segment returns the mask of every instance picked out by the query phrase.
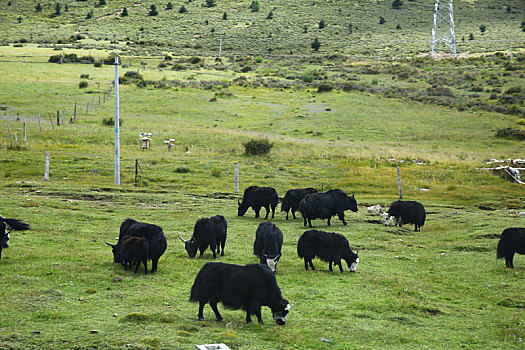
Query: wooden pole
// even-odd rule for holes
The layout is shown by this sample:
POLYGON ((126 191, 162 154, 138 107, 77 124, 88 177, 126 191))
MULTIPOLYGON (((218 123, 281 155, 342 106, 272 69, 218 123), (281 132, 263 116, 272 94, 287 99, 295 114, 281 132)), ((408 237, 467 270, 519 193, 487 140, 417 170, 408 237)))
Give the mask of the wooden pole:
POLYGON ((26 122, 23 122, 23 141, 26 142, 26 122))
POLYGON ((106 97, 106 93, 104 93, 104 99, 103 100, 105 105, 106 97))
POLYGON ((60 112, 61 111, 57 110, 57 126, 60 126, 60 112))
POLYGON ((235 193, 239 193, 239 166, 238 162, 235 162, 234 165, 234 191, 235 193))
POLYGON ((99 94, 98 96, 98 104, 99 108, 101 104, 101 98, 99 94))
POLYGON ((11 137, 11 132, 9 124, 7 124, 8 130, 10 141, 11 148, 13 146, 12 135, 11 137))
POLYGON ((93 111, 94 103, 94 96, 92 96, 91 106, 91 110, 93 111))
POLYGON ((77 103, 76 99, 75 101, 74 110, 73 120, 77 119, 76 118, 77 103))
POLYGON ((42 128, 41 124, 40 113, 38 113, 38 119, 40 132, 42 135, 42 128))
POLYGON ((49 171, 50 155, 51 154, 47 153, 45 155, 45 170, 44 179, 45 181, 49 181, 49 171))
POLYGON ((135 185, 136 186, 137 186, 138 172, 138 159, 135 159, 135 183, 134 181, 135 185))
POLYGON ((50 121, 50 123, 52 127, 53 131, 54 129, 54 128, 51 115, 49 112, 48 114, 50 121))
POLYGON ((397 173, 398 185, 399 195, 399 199, 400 199, 404 198, 402 196, 402 191, 401 180, 400 169, 398 165, 397 167, 397 173))
POLYGON ((89 110, 89 100, 87 103, 86 112, 86 116, 88 114, 89 110))

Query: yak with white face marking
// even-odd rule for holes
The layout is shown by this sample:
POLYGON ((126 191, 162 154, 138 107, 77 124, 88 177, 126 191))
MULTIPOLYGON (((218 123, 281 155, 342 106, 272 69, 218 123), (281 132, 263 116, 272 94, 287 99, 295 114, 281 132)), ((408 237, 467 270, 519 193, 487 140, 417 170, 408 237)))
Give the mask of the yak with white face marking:
POLYGON ((263 324, 261 313, 261 306, 268 306, 272 311, 274 320, 280 325, 284 325, 290 308, 289 302, 283 298, 274 274, 266 265, 256 264, 249 264, 244 266, 217 262, 208 262, 201 269, 196 277, 190 293, 190 301, 199 303, 198 320, 204 321, 203 310, 205 304, 209 303, 218 321, 224 320, 217 309, 217 303, 221 302, 227 309, 242 309, 246 311, 246 322, 250 323, 252 314, 256 315, 259 323, 263 324))
POLYGON ((348 240, 342 235, 338 233, 314 230, 304 231, 298 241, 297 247, 298 257, 304 258, 305 268, 307 271, 309 265, 312 270, 315 270, 312 261, 316 256, 325 261, 329 262, 329 270, 333 272, 332 264, 339 266, 341 274, 343 271, 341 259, 345 260, 351 272, 355 272, 359 261, 358 252, 354 253, 350 248, 348 240))
POLYGON ((254 255, 257 255, 260 259, 260 264, 266 264, 274 273, 276 270, 276 266, 278 261, 281 256, 281 252, 283 241, 283 235, 280 229, 274 224, 270 222, 262 222, 258 227, 256 231, 256 236, 254 244, 254 255))
POLYGON ((305 196, 301 201, 299 205, 299 210, 303 217, 305 227, 308 224, 310 228, 312 227, 311 220, 316 219, 327 219, 327 225, 330 226, 330 221, 333 216, 337 215, 344 225, 348 225, 344 218, 344 210, 350 210, 357 213, 358 209, 357 204, 353 193, 350 197, 342 189, 334 189, 319 193, 312 193, 305 196))
POLYGON ((16 230, 20 231, 29 230, 31 229, 29 224, 23 222, 17 219, 9 218, 4 218, 0 216, 0 260, 1 258, 1 253, 3 248, 9 248, 9 243, 10 237, 9 233, 16 230))
POLYGON ((266 210, 266 214, 265 219, 269 219, 268 218, 270 210, 272 211, 272 219, 274 218, 275 210, 278 204, 278 195, 275 189, 271 187, 251 186, 245 189, 242 202, 238 200, 238 216, 244 216, 249 207, 252 207, 255 213, 255 218, 259 218, 259 212, 263 206, 266 210))
POLYGON ((421 227, 425 224, 426 214, 425 209, 421 203, 416 201, 403 201, 399 200, 391 203, 391 204, 387 212, 382 214, 385 221, 385 225, 389 225, 394 219, 394 223, 400 227, 404 224, 411 223, 415 224, 415 231, 420 231, 421 227))

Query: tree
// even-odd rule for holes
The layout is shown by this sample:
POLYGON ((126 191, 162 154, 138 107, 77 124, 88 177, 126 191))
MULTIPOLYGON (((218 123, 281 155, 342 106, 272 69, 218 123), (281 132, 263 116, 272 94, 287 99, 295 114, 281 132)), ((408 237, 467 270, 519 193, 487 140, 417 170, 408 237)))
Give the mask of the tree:
POLYGON ((324 19, 320 19, 322 20, 319 22, 319 29, 321 29, 325 28, 326 25, 324 19))
POLYGON ((20 16, 18 17, 17 18, 18 23, 22 23, 23 18, 20 16))
POLYGON ((273 19, 273 10, 271 10, 268 14, 266 18, 267 19, 273 19))
POLYGON ((258 0, 254 0, 254 2, 253 0, 250 6, 251 12, 259 12, 260 8, 260 4, 258 0))
POLYGON ((386 22, 383 16, 380 16, 379 19, 379 24, 384 24, 386 22))
POLYGON ((60 3, 58 1, 55 6, 55 16, 57 16, 61 15, 61 9, 62 7, 60 3))
POLYGON ((207 7, 212 8, 210 7, 215 7, 216 5, 216 0, 206 0, 205 5, 207 7))
POLYGON ((182 14, 183 13, 187 13, 188 11, 186 7, 184 6, 186 5, 182 5, 179 9, 178 12, 182 14))
POLYGON ((321 46, 321 44, 317 37, 316 37, 312 43, 311 46, 314 50, 314 51, 318 51, 321 46))
POLYGON ((482 24, 482 25, 479 26, 480 31, 482 35, 483 35, 486 30, 486 26, 482 24))
POLYGON ((158 14, 158 12, 155 4, 153 4, 150 6, 150 10, 149 15, 152 16, 157 16, 158 14))
POLYGON ((42 7, 40 3, 40 2, 36 5, 35 10, 36 8, 36 12, 40 12, 38 13, 42 12, 42 7))
POLYGON ((392 3, 392 8, 397 9, 398 9, 403 5, 403 1, 401 0, 394 0, 392 3))
POLYGON ((99 6, 105 6, 107 4, 106 0, 99 0, 98 5, 99 6))
POLYGON ((224 10, 223 15, 223 20, 227 20, 227 14, 224 10))
POLYGON ((93 16, 93 10, 91 10, 87 13, 86 18, 87 19, 91 19, 93 16))
POLYGON ((397 24, 396 29, 399 29, 397 30, 401 29, 401 28, 400 24, 397 24))
POLYGON ((121 17, 125 17, 128 16, 128 11, 126 7, 124 7, 121 14, 121 17))
POLYGON ((65 12, 68 12, 69 10, 68 4, 66 3, 64 7, 65 12))
POLYGON ((304 25, 303 28, 303 33, 307 33, 308 29, 307 25, 304 25))
POLYGON ((512 11, 511 6, 509 5, 507 5, 506 8, 507 13, 511 13, 512 11))
POLYGON ((474 40, 474 36, 471 32, 469 35, 469 40, 474 40))
POLYGON ((168 2, 166 8, 166 10, 171 10, 173 9, 173 5, 172 2, 168 2))

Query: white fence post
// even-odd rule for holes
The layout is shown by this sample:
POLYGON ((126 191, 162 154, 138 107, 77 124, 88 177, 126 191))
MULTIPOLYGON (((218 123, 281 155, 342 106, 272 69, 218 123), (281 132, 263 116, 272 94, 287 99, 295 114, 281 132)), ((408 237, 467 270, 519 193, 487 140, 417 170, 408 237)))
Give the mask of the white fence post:
POLYGON ((234 191, 235 193, 239 193, 239 167, 238 162, 235 162, 234 165, 234 191))

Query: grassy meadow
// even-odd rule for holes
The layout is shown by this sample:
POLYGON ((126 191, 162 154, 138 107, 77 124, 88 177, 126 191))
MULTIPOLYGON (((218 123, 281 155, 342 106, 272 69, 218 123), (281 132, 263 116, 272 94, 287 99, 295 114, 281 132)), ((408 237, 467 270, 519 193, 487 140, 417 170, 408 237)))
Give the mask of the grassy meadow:
MULTIPOLYGON (((524 225, 517 213, 525 210, 525 188, 481 169, 488 159, 523 158, 525 147, 522 141, 494 137, 498 128, 521 128, 522 99, 508 90, 520 86, 523 60, 511 62, 518 69, 504 70, 508 62, 498 57, 456 63, 419 61, 402 65, 365 65, 341 61, 333 70, 315 63, 300 62, 295 70, 282 61, 272 72, 271 63, 263 59, 253 71, 241 72, 237 62, 226 60, 220 70, 212 58, 204 58, 200 67, 185 61, 186 69, 139 70, 145 84, 120 84, 121 186, 113 185, 114 126, 103 125, 103 120, 114 116, 114 98, 102 99, 114 78, 114 66, 107 65, 46 63, 55 50, 28 45, 0 47, 0 55, 7 60, 0 67, 0 165, 1 216, 21 219, 31 224, 33 231, 11 233, 10 247, 2 251, 0 275, 0 349, 194 349, 196 344, 223 342, 233 349, 476 348, 521 349, 525 338, 524 297, 525 256, 516 256, 514 271, 495 259, 497 236, 506 227, 524 225), (314 220, 315 228, 344 234, 361 257, 356 273, 328 272, 328 264, 315 259, 316 271, 306 271, 296 252, 297 239, 305 230, 300 219, 286 221, 284 213, 277 213, 274 221, 284 233, 283 255, 277 268, 277 281, 292 306, 286 326, 275 326, 268 308, 263 308, 264 325, 244 323, 245 313, 219 307, 225 322, 215 322, 209 305, 204 309, 205 322, 197 322, 197 305, 188 302, 190 288, 199 269, 212 257, 208 250, 204 259, 189 260, 177 235, 189 239, 196 219, 222 213, 229 223, 225 256, 218 261, 242 264, 258 261, 252 253, 255 230, 262 219, 255 219, 251 208, 244 217, 237 217, 237 195, 233 190, 233 163, 239 162, 241 191, 249 185, 274 186, 282 198, 287 189, 297 187, 340 188, 356 196, 360 211, 347 214, 348 227, 335 220, 330 228, 324 220, 314 220), (117 236, 120 223, 128 217, 162 226, 169 243, 156 274, 131 273, 112 261, 111 249, 103 243, 117 236), (377 204, 387 206, 398 197, 396 166, 401 170, 404 198, 423 202, 427 210, 427 222, 419 233, 410 225, 402 228, 382 225, 379 216, 369 214, 365 207, 377 204), (428 90, 439 76, 450 83, 451 98, 489 105, 509 95, 515 107, 499 112, 476 108, 476 104, 461 106, 418 100, 410 93, 428 90), (243 142, 266 137, 274 146, 266 156, 245 156, 243 142), (356 88, 318 92, 322 82, 346 78, 357 83, 356 88), (139 132, 153 133, 151 149, 142 150, 139 143, 139 132), (44 181, 44 153, 51 153, 50 182, 44 181), (163 142, 165 138, 177 139, 170 152, 163 142), (60 126, 56 126, 56 110, 66 115, 60 126), (135 159, 142 166, 135 186, 135 159), (500 76, 496 87, 489 84, 489 76, 500 76), (458 83, 468 71, 473 75, 467 83, 458 83), (473 98, 471 86, 485 86, 473 98), (398 78, 411 69, 414 79, 398 78), (303 79, 307 74, 315 77, 312 85, 303 79), (26 122, 27 140, 23 141, 23 123, 26 122), (77 118, 70 122, 77 101, 77 118), (79 88, 79 82, 86 81, 89 87, 79 88), (95 104, 86 112, 87 102, 95 104)), ((120 77, 138 68, 121 66, 120 77)), ((93 57, 106 57, 108 52, 92 50, 93 57)), ((166 60, 157 55, 148 68, 166 60)))

